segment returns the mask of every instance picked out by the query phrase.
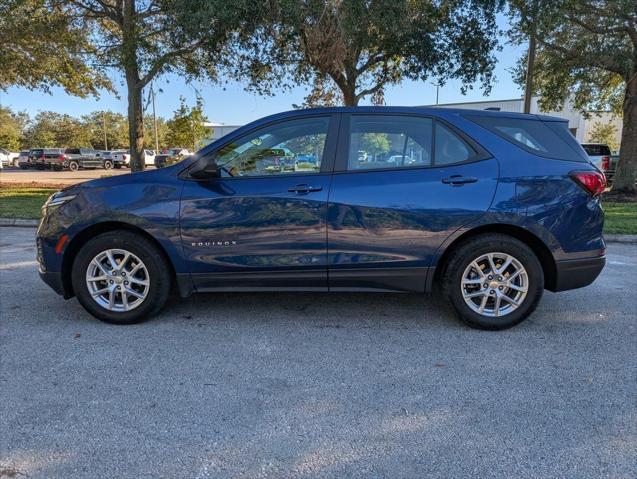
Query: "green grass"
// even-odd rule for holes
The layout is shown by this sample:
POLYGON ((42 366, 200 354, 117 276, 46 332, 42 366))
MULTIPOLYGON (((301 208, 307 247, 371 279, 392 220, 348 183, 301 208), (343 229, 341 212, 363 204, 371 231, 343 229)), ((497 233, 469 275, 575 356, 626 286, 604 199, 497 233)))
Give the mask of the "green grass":
POLYGON ((7 218, 36 219, 40 218, 40 208, 49 196, 57 190, 49 188, 25 187, 3 187, 0 187, 0 218, 7 218))
MULTIPOLYGON (((12 187, 3 185, 0 189, 0 218, 38 219, 40 215, 40 208, 49 196, 57 190, 53 188, 23 187, 12 187)), ((603 202, 605 214, 605 234, 637 234, 637 202, 603 202)))
POLYGON ((608 234, 637 234, 637 202, 616 203, 608 202, 602 202, 605 214, 605 225, 604 232, 608 234))

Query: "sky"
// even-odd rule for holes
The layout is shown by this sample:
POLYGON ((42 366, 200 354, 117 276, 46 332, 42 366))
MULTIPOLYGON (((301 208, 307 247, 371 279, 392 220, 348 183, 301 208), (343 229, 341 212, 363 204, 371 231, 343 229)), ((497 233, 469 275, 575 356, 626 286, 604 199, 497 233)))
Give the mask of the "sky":
MULTIPOLYGON (((291 91, 278 92, 272 97, 264 97, 245 91, 241 84, 234 82, 222 86, 200 81, 187 84, 182 77, 175 75, 164 75, 155 82, 157 115, 168 119, 179 106, 179 96, 185 97, 188 104, 194 105, 197 95, 203 97, 204 111, 210 121, 229 125, 246 123, 268 115, 292 109, 292 103, 301 104, 308 88, 298 87, 291 91)), ((0 91, 0 106, 8 106, 17 111, 25 111, 33 117, 38 111, 47 110, 78 116, 97 110, 110 110, 125 114, 127 110, 125 95, 126 90, 121 78, 115 75, 112 79, 120 94, 120 98, 105 92, 99 99, 89 98, 83 99, 67 95, 62 88, 54 88, 51 94, 19 88, 11 88, 7 91, 0 91)), ((523 52, 524 47, 507 44, 506 38, 502 37, 503 50, 496 53, 498 61, 495 71, 495 80, 489 96, 484 96, 478 84, 464 96, 460 90, 461 82, 449 81, 439 90, 439 104, 491 99, 508 99, 521 97, 522 91, 513 82, 510 70, 523 52)), ((436 100, 436 87, 433 83, 418 81, 405 81, 398 85, 386 87, 385 104, 395 106, 408 106, 434 104, 436 100)), ((506 19, 501 16, 498 22, 501 28, 506 28, 506 19)), ((361 106, 370 103, 368 98, 360 102, 361 106)))

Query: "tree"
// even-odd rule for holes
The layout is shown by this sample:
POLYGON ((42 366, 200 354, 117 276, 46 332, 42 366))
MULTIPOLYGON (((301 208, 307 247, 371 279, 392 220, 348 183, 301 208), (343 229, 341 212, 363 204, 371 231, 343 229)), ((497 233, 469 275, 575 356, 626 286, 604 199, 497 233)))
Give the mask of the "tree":
MULTIPOLYGON (((146 115, 144 118, 144 128, 145 132, 144 139, 144 148, 147 149, 155 150, 156 148, 153 132, 154 125, 152 116, 146 115)), ((156 120, 159 148, 165 148, 170 146, 166 138, 169 130, 168 125, 165 119, 161 117, 157 117, 156 120)))
POLYGON ((82 97, 91 96, 99 96, 99 89, 111 89, 111 83, 101 69, 97 69, 87 60, 95 51, 89 40, 90 32, 78 21, 69 16, 60 2, 40 0, 6 0, 0 3, 0 28, 2 43, 0 50, 0 89, 4 90, 13 85, 48 91, 54 86, 61 86, 70 94, 82 97))
MULTIPOLYGON (((637 3, 633 0, 553 0, 543 2, 535 22, 538 50, 535 67, 535 91, 541 95, 540 106, 546 110, 559 110, 567 99, 572 100, 576 108, 585 111, 590 109, 620 111, 623 117, 623 127, 621 137, 620 158, 614 180, 613 191, 632 193, 636 192, 635 181, 637 174, 637 3)), ((525 71, 521 67, 517 73, 525 71)))
POLYGON ((64 2, 57 0, 8 0, 8 4, 0 10, 3 47, 0 51, 0 88, 16 85, 47 89, 56 84, 64 86, 69 93, 81 96, 98 93, 100 88, 110 86, 105 74, 114 69, 122 73, 126 84, 128 104, 128 129, 131 151, 131 167, 133 171, 143 169, 144 131, 142 109, 142 90, 150 81, 168 71, 178 71, 189 77, 200 75, 202 68, 199 49, 205 46, 209 77, 214 78, 214 56, 225 42, 241 17, 242 8, 248 1, 201 0, 214 27, 195 41, 188 41, 174 20, 177 14, 188 16, 186 12, 180 12, 179 0, 71 0, 64 2), (5 49, 6 33, 9 33, 9 48, 5 49))
POLYGON ((31 125, 27 129, 25 133, 25 142, 30 147, 87 147, 91 146, 91 133, 89 128, 78 119, 65 114, 64 115, 49 111, 38 112, 31 125))
POLYGON ((15 113, 10 108, 4 107, 0 107, 0 148, 4 148, 13 151, 21 149, 23 141, 23 131, 28 121, 28 115, 25 113, 15 113))
POLYGON ((203 124, 208 120, 203 111, 203 104, 201 99, 197 99, 196 105, 192 107, 187 106, 184 98, 180 96, 180 107, 174 113, 174 117, 167 122, 168 130, 166 136, 166 142, 173 147, 182 147, 196 149, 201 141, 210 136, 210 129, 203 124))
MULTIPOLYGON (((424 80, 434 75, 441 82, 453 78, 462 79, 464 92, 475 81, 480 80, 485 91, 489 91, 495 59, 492 53, 497 44, 496 12, 501 4, 500 0, 443 0, 436 2, 429 0, 310 0, 302 2, 295 0, 272 0, 265 11, 258 10, 253 15, 262 23, 251 35, 246 34, 234 44, 229 71, 233 77, 249 76, 249 88, 260 93, 270 93, 274 87, 308 84, 314 84, 313 95, 324 86, 324 80, 329 79, 339 90, 345 105, 357 105, 362 98, 371 96, 376 104, 382 102, 384 86, 399 83, 405 78, 424 80)), ((201 16, 206 13, 190 9, 191 15, 201 16)), ((205 28, 197 34, 206 35, 205 28)))
POLYGON ((90 138, 89 142, 92 147, 96 149, 119 149, 128 148, 129 143, 128 128, 128 123, 126 117, 122 114, 109 111, 95 111, 82 117, 82 122, 88 131, 90 138))
POLYGON ((617 129, 615 125, 611 123, 596 122, 590 132, 589 141, 595 143, 600 143, 608 145, 611 151, 615 151, 619 145, 618 145, 616 141, 617 129))

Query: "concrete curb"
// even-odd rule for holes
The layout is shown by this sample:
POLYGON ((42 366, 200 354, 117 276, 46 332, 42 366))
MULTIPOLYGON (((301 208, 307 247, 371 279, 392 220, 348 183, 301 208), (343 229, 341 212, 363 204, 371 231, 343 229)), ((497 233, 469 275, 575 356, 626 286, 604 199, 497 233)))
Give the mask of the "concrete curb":
MULTIPOLYGON (((39 220, 31 219, 0 218, 0 227, 37 227, 39 223, 39 220)), ((607 243, 636 244, 637 244, 637 235, 619 234, 606 234, 604 237, 607 243)))
POLYGON ((604 237, 606 243, 614 243, 633 244, 637 244, 637 235, 621 234, 605 234, 604 237))
POLYGON ((24 219, 4 218, 0 218, 0 227, 8 227, 6 226, 15 227, 37 227, 39 223, 39 220, 31 219, 24 219))

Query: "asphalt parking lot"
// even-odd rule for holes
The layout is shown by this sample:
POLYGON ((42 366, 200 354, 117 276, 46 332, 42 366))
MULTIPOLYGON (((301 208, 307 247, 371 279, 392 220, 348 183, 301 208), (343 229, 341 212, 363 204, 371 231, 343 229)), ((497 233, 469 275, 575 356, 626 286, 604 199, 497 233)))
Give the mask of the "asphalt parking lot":
POLYGON ((15 168, 5 168, 0 171, 0 182, 5 183, 31 183, 54 184, 73 184, 107 176, 130 173, 130 169, 126 168, 106 170, 102 169, 81 169, 76 172, 67 171, 41 170, 27 169, 29 170, 23 170, 15 168))
POLYGON ((610 244, 606 270, 593 286, 561 294, 547 293, 534 317, 512 330, 492 333, 470 330, 456 321, 448 307, 432 296, 382 294, 215 294, 195 296, 186 301, 172 300, 163 314, 149 323, 125 327, 107 325, 89 317, 75 300, 63 301, 36 277, 34 229, 0 228, 0 396, 1 420, 0 477, 60 478, 369 477, 635 478, 637 462, 637 246, 610 244))

